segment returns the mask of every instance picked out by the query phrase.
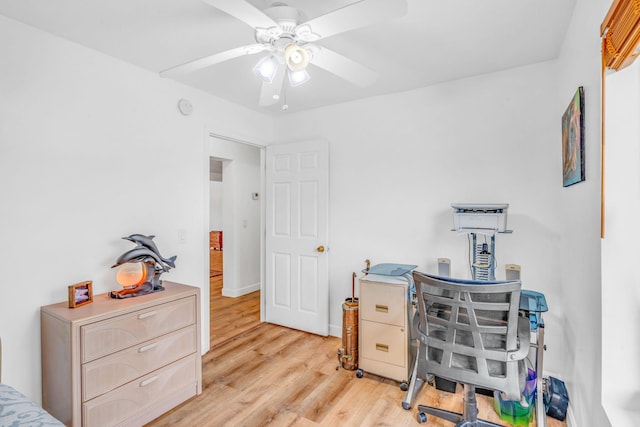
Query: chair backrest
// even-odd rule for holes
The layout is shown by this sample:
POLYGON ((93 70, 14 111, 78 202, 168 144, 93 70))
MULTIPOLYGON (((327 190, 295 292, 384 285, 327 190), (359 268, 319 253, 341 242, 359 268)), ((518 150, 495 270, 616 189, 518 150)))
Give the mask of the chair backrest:
POLYGON ((529 350, 529 326, 527 318, 519 317, 520 281, 470 281, 434 276, 414 271, 413 276, 416 287, 419 315, 418 338, 420 342, 419 362, 427 372, 449 380, 504 392, 509 400, 520 400, 520 394, 525 384, 526 372, 523 360, 529 350), (521 319, 525 321, 527 325, 519 325, 521 319))

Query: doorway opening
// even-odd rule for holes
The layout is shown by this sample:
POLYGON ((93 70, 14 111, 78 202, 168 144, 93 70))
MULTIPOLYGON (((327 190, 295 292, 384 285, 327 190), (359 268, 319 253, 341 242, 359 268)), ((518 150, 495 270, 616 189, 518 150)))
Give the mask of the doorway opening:
POLYGON ((208 247, 210 292, 209 297, 210 343, 211 348, 260 324, 261 252, 261 241, 262 213, 260 197, 261 175, 261 148, 250 145, 211 136, 209 154, 209 243, 208 247))

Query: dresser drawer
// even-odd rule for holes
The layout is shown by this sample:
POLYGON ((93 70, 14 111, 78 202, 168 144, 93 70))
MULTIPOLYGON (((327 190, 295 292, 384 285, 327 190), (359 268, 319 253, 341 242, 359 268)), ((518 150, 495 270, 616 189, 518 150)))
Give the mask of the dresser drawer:
POLYGON ((175 363, 129 383, 106 394, 84 403, 82 407, 82 425, 93 427, 116 425, 139 413, 144 412, 145 408, 174 394, 182 388, 192 385, 193 390, 192 396, 196 394, 197 382, 197 358, 195 354, 175 363))
POLYGON ((407 337, 403 327, 392 325, 387 325, 369 321, 362 321, 361 336, 360 357, 370 359, 377 361, 400 366, 406 366, 407 337))
POLYGON ((146 341, 162 335, 196 323, 196 297, 188 297, 160 305, 147 309, 134 312, 81 327, 81 352, 82 362, 88 362, 98 358, 146 341))
POLYGON ((82 401, 89 400, 168 364, 196 352, 197 348, 197 332, 195 324, 186 328, 146 342, 82 365, 82 401))
POLYGON ((401 326, 405 326, 406 318, 406 313, 405 311, 407 286, 396 284, 388 284, 376 282, 360 281, 360 313, 361 319, 374 321, 376 322, 401 326))

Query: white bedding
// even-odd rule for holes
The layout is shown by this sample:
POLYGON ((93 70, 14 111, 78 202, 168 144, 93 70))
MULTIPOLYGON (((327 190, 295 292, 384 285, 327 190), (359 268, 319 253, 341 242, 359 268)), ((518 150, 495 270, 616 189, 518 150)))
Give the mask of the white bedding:
POLYGON ((64 426, 63 424, 51 416, 48 412, 24 395, 8 385, 0 384, 0 427, 29 427, 52 426, 64 426))

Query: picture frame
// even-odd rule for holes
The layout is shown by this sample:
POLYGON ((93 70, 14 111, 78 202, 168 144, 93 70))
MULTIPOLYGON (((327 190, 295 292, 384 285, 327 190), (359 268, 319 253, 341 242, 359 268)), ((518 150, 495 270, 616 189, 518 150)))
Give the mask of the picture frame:
POLYGON ((68 286, 68 308, 76 308, 93 302, 92 281, 84 281, 68 286))
POLYGON ((584 132, 585 128, 584 121, 584 91, 581 85, 576 91, 572 99, 562 117, 562 161, 563 187, 567 187, 585 180, 585 171, 584 132))

